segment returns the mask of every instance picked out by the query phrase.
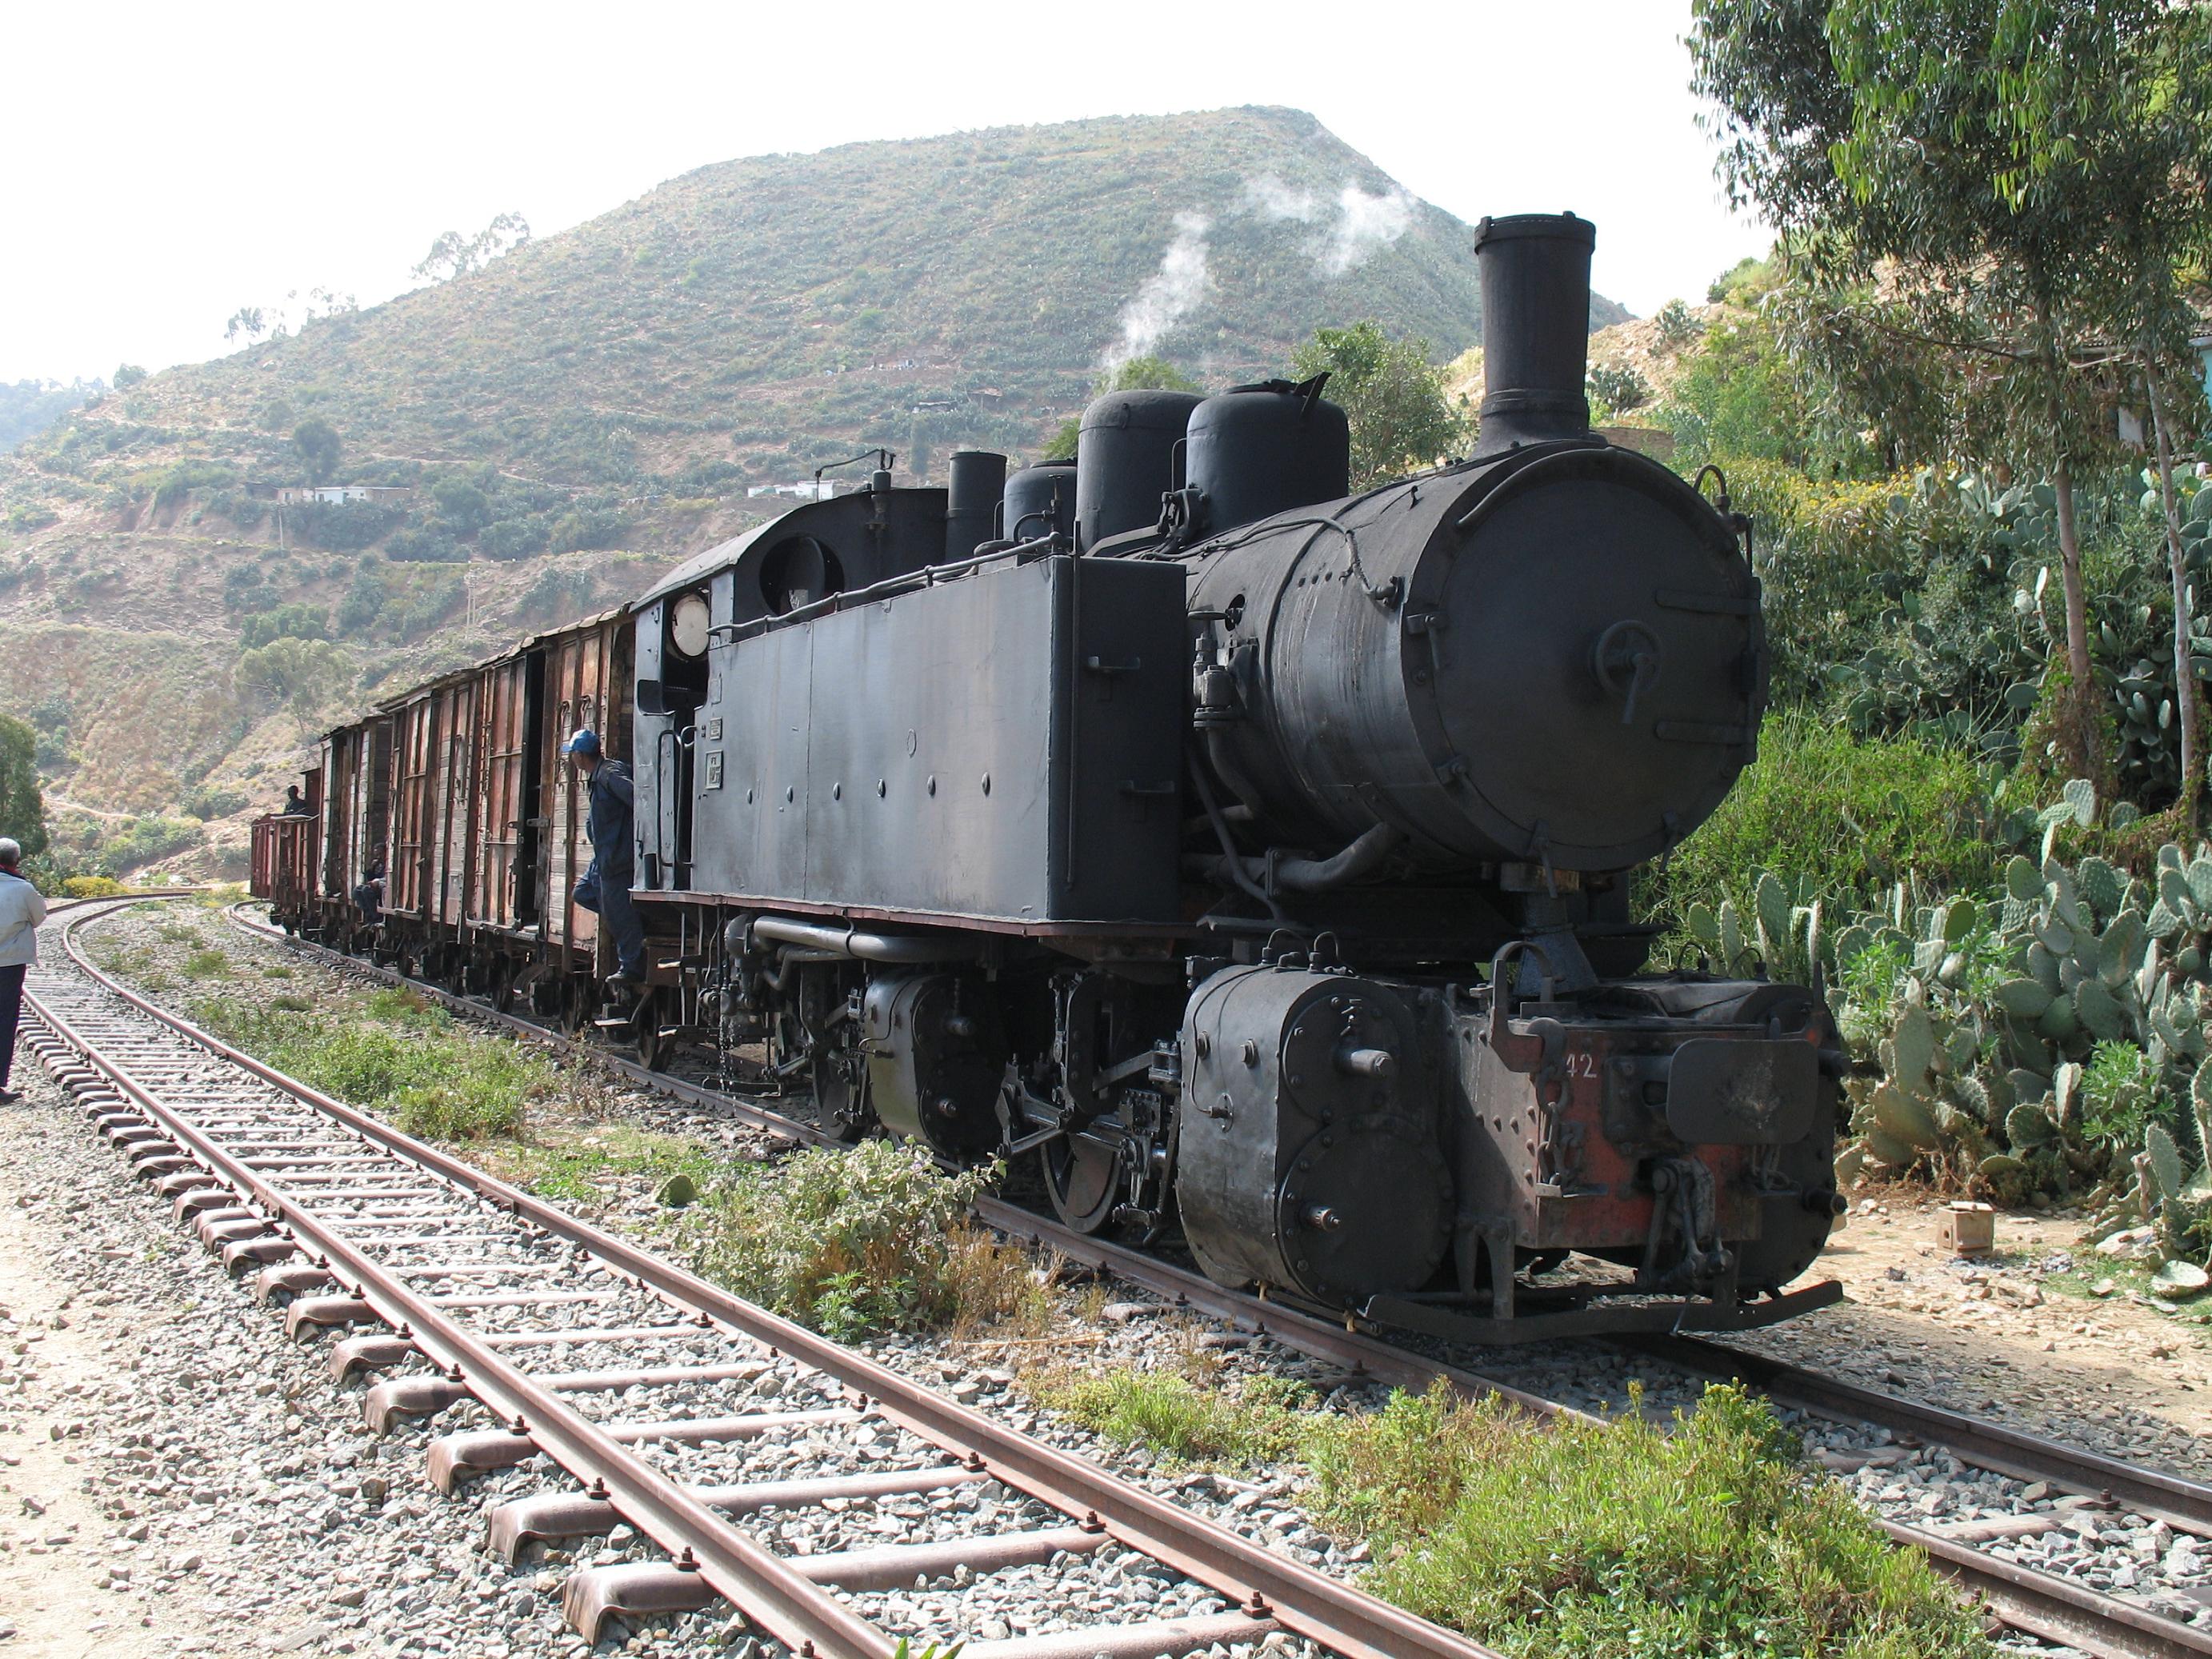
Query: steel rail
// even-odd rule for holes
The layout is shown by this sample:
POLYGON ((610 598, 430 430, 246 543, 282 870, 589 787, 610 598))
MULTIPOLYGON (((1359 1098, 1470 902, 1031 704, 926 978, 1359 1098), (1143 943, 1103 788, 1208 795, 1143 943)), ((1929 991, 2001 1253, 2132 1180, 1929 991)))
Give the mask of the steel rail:
POLYGON ((1944 1447, 1975 1467, 2026 1481, 2042 1480, 2078 1493, 2094 1496, 2183 1531, 2212 1536, 2212 1485, 2159 1469, 2138 1468, 2086 1449, 2030 1435, 1916 1398, 1884 1394, 1729 1345, 1686 1337, 1614 1338, 1620 1344, 1695 1373, 1742 1380, 1780 1402, 1833 1420, 1863 1420, 1944 1447))
MULTIPOLYGON (((393 1329, 408 1328, 422 1353, 498 1415, 519 1425, 571 1474, 619 1494, 623 1516, 788 1648, 823 1659, 882 1659, 890 1648, 882 1633, 696 1501, 673 1482, 610 1437, 361 1250, 356 1243, 222 1148, 33 992, 25 998, 46 1026, 210 1171, 240 1194, 251 1194, 274 1223, 287 1226, 352 1281, 349 1289, 393 1329)), ((167 1014, 91 969, 64 933, 76 964, 127 1001, 234 1063, 242 1057, 206 1034, 167 1014)), ((247 1068, 281 1089, 280 1075, 256 1064, 247 1068)), ((285 1091, 323 1105, 296 1087, 285 1091)))
MULTIPOLYGON (((1130 1485, 1097 1465, 1043 1443, 727 1291, 273 1069, 112 980, 86 958, 70 923, 63 934, 73 962, 102 988, 196 1044, 477 1197, 585 1250, 620 1273, 852 1389, 885 1419, 968 1458, 998 1479, 1102 1528, 1119 1542, 1232 1597, 1248 1619, 1269 1620, 1350 1659, 1501 1659, 1491 1650, 1130 1485)), ((829 1659, 881 1659, 890 1644, 815 1583, 749 1540, 396 1279, 346 1238, 290 1201, 69 1031, 67 1040, 236 1190, 253 1192, 272 1215, 311 1241, 392 1329, 410 1325, 427 1356, 581 1479, 603 1481, 624 1516, 788 1646, 829 1659)))
MULTIPOLYGON (((1684 1339, 1645 1339, 1638 1344, 1659 1358, 1709 1376, 1746 1369, 1773 1378, 1746 1377, 1781 1402, 1840 1421, 1869 1421, 1946 1446, 1966 1462, 2017 1478, 2045 1479, 2082 1494, 2113 1498, 2188 1531, 2212 1533, 2212 1488, 2157 1471, 2136 1471, 2086 1450, 2026 1435, 1907 1398, 1856 1389, 1722 1345, 1684 1339), (2161 1501, 2148 1508, 2130 1501, 2136 1492, 2161 1501), (1680 1343, 1680 1357, 1662 1350, 1680 1343)), ((985 1198, 975 1206, 976 1217, 994 1230, 1310 1356, 1341 1364, 1356 1377, 1417 1389, 1442 1379, 1471 1395, 1493 1395, 1541 1417, 1589 1416, 1504 1382, 1409 1351, 1349 1323, 1340 1326, 1243 1291, 1229 1290, 1168 1262, 1072 1230, 1004 1200, 985 1198)), ((1932 1565, 1982 1599, 2004 1624, 2106 1659, 2177 1659, 2212 1655, 2212 1633, 1931 1533, 1873 1516, 1892 1542, 1921 1550, 1932 1565)), ((709 1107, 733 1103, 728 1096, 589 1047, 522 1019, 246 919, 234 908, 234 925, 346 969, 425 990, 459 1013, 485 1018, 665 1094, 709 1107)), ((800 1121, 742 1102, 749 1124, 812 1145, 834 1139, 800 1121)))

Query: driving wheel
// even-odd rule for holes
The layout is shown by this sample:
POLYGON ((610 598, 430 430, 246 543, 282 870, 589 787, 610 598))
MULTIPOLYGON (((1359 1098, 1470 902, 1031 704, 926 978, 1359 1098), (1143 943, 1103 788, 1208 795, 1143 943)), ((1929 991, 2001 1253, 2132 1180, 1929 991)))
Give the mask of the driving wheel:
POLYGON ((1054 1209, 1064 1224, 1080 1233, 1091 1234, 1101 1231, 1112 1218, 1121 1186, 1120 1143, 1079 1131, 1048 1142, 1039 1150, 1041 1169, 1054 1209))

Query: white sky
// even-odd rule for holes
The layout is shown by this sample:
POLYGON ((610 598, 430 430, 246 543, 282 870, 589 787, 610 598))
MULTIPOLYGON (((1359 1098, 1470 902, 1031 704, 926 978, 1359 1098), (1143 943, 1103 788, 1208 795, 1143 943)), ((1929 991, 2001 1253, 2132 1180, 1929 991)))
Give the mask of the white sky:
POLYGON ((520 210, 541 237, 590 218, 682 172, 741 155, 988 126, 1264 103, 1304 107, 1414 192, 1470 221, 1485 213, 1576 210, 1598 225, 1594 286, 1644 314, 1675 295, 1698 300, 1711 276, 1769 240, 1723 208, 1686 86, 1688 0, 1183 1, 1180 3, 800 5, 629 3, 301 5, 21 2, 0 12, 0 380, 108 376, 122 361, 155 368, 220 354, 229 313, 322 285, 374 304, 415 285, 408 272, 441 230, 476 231, 501 210, 520 210))

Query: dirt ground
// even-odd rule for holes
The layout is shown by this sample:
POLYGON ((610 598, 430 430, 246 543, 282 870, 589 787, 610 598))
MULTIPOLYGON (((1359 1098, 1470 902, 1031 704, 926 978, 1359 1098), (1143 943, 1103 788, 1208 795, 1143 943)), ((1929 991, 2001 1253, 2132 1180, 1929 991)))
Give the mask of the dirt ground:
POLYGON ((1803 1283, 1827 1276, 1844 1283, 1846 1301, 1783 1327, 1729 1340, 1869 1386, 1910 1393, 1974 1413, 1996 1413, 2021 1431, 2075 1441, 2107 1453, 2212 1480, 2212 1294, 2165 1311, 2154 1304, 2144 1268, 2081 1243, 2082 1220, 2064 1212, 1997 1213, 1995 1251, 1978 1260, 1959 1260, 1940 1243, 1943 1201, 1919 1190, 1894 1188, 1858 1195, 1848 1221, 1803 1283))
POLYGON ((40 1239, 6 1182, 0 1182, 0 1651, 12 1659, 152 1659, 207 1644, 171 1607, 106 1590, 112 1560, 129 1569, 128 1533, 83 1491, 82 1418, 84 1396, 94 1396, 118 1377, 119 1358, 102 1329, 114 1319, 105 1307, 82 1301, 53 1267, 47 1241, 40 1239))

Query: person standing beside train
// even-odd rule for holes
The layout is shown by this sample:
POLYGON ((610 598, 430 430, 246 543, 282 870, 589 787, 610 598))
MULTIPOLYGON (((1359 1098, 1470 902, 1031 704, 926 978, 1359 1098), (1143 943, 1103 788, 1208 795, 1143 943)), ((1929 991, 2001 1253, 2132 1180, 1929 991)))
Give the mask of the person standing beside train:
POLYGON ((562 747, 586 782, 588 802, 586 831, 593 848, 592 861, 574 892, 576 902, 599 914, 616 949, 618 968, 606 981, 610 985, 641 985, 645 981, 644 933, 629 890, 634 872, 633 834, 634 783, 627 764, 605 757, 596 732, 585 727, 575 732, 562 747))
POLYGON ((47 916, 43 896, 20 873, 21 847, 15 839, 0 837, 0 1103, 13 1103, 21 1097, 9 1086, 26 971, 37 962, 36 930, 47 916))

